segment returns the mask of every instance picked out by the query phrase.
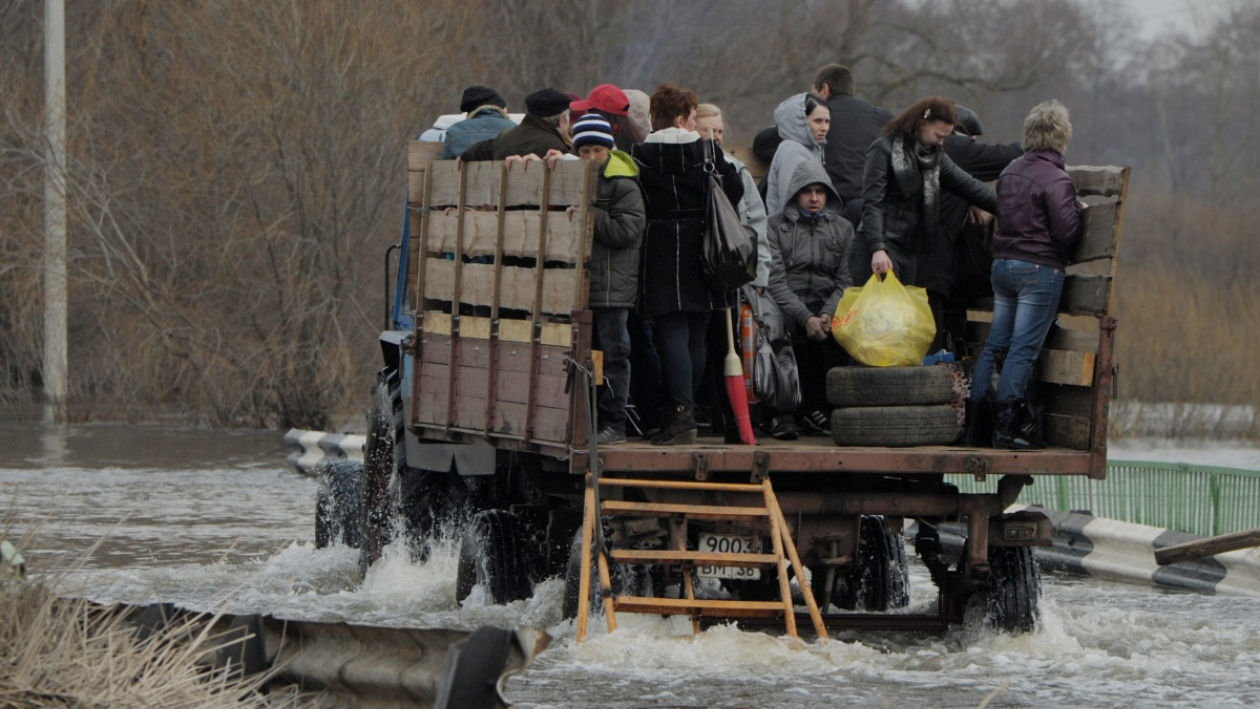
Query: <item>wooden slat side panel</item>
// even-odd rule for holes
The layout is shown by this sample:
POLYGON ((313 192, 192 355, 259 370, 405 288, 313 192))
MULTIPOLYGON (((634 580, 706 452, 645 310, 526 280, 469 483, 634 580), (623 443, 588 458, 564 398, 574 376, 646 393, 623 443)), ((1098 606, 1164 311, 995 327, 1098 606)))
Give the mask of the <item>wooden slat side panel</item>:
MULTIPOLYGON (((508 211, 504 216, 504 255, 512 257, 537 258, 540 215, 535 211, 508 211)), ((464 223, 464 254, 471 257, 494 256, 498 231, 498 216, 496 212, 480 211, 466 211, 464 223)), ((545 260, 574 263, 582 233, 581 220, 571 220, 557 215, 548 219, 548 231, 545 260)), ((431 216, 429 252, 434 253, 453 253, 458 231, 458 215, 453 213, 434 212, 431 216)))
MULTIPOLYGON (((517 344, 528 343, 532 340, 532 323, 527 320, 513 320, 505 319, 500 322, 499 338, 501 342, 517 344)), ((541 338, 542 344, 567 349, 572 345, 573 325, 564 323, 544 323, 541 338)), ((462 316, 461 321, 461 338, 473 338, 488 339, 491 331, 491 323, 489 318, 469 316, 462 316)), ((426 333, 437 335, 451 335, 451 315, 445 311, 429 310, 425 312, 424 329, 426 333)))
MULTIPOLYGON (((566 440, 568 415, 566 410, 537 406, 535 412, 535 427, 534 438, 541 441, 562 443, 566 440)), ((499 402, 495 408, 494 422, 490 428, 492 432, 513 436, 524 436, 525 424, 527 406, 521 403, 509 402, 499 402)), ((485 400, 472 397, 458 396, 456 400, 456 428, 484 429, 485 400)))
POLYGON ((1122 195, 1125 182, 1125 173, 1127 168, 1112 166, 1068 166, 1066 169, 1076 188, 1078 196, 1094 195, 1108 197, 1118 197, 1122 195))
POLYGON ((1111 276, 1089 276, 1069 275, 1065 280, 1058 310, 1073 315, 1090 315, 1100 317, 1108 314, 1112 282, 1111 276))
POLYGON ((500 163, 487 161, 463 162, 461 168, 456 170, 456 161, 439 161, 432 164, 432 196, 430 204, 437 208, 459 205, 460 170, 468 172, 464 204, 473 207, 492 206, 497 203, 500 163))
MULTIPOLYGON (((464 204, 469 206, 493 208, 498 205, 499 178, 503 163, 499 161, 462 162, 461 169, 468 172, 464 204)), ((539 163, 531 163, 528 169, 515 168, 509 172, 504 202, 509 207, 536 207, 541 205, 543 174, 547 168, 539 163)), ((554 207, 563 207, 581 203, 586 165, 580 161, 562 161, 551 174, 548 204, 554 207)), ((460 176, 455 167, 455 161, 438 161, 433 164, 433 191, 432 204, 437 207, 458 205, 460 176)))
MULTIPOLYGON (((576 291, 580 287, 582 270, 574 268, 548 268, 545 276, 541 312, 554 315, 566 315, 571 313, 576 291)), ((504 267, 500 307, 535 312, 535 268, 504 267)), ((494 269, 493 264, 463 264, 462 275, 461 302, 469 305, 492 306, 494 269)), ((429 257, 427 267, 425 289, 425 298, 433 300, 450 300, 454 291, 454 262, 440 257, 429 257)))
POLYGON ((1044 418, 1044 433, 1047 443, 1052 447, 1065 448, 1084 451, 1090 449, 1091 422, 1089 417, 1061 415, 1047 413, 1044 418))
MULTIPOLYGON (((1052 327, 1045 343, 1044 350, 1066 350, 1076 352, 1085 352, 1096 353, 1098 346, 1098 333, 1089 331, 1052 327)), ((967 325, 966 339, 968 343, 977 343, 981 345, 987 340, 991 327, 991 323, 987 321, 970 320, 967 325)))
POLYGON ((440 160, 442 146, 441 142, 411 140, 407 144, 407 156, 408 170, 413 172, 423 170, 427 162, 431 160, 440 160))
POLYGON ((1091 387, 1063 385, 1042 384, 1038 389, 1038 393, 1041 397, 1046 413, 1051 413, 1072 416, 1087 417, 1091 415, 1093 407, 1093 391, 1091 387))
POLYGON ((1089 205, 1082 212, 1082 236, 1074 248, 1071 263, 1079 263, 1113 257, 1115 253, 1119 222, 1119 199, 1115 197, 1088 196, 1082 199, 1089 205))
POLYGON ((1092 386, 1096 354, 1089 352, 1077 352, 1057 350, 1042 350, 1035 365, 1034 377, 1039 381, 1055 384, 1065 384, 1077 386, 1092 386))

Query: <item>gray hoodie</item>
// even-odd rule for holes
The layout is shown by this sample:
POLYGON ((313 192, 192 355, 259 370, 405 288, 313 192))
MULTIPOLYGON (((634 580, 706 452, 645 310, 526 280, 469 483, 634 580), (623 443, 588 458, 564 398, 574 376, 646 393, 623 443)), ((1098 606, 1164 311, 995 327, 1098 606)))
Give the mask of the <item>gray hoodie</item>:
POLYGON ((788 184, 789 195, 786 208, 769 220, 768 239, 772 255, 769 289, 772 297, 787 319, 802 328, 810 315, 821 315, 829 321, 845 288, 852 284, 848 266, 848 250, 854 238, 854 229, 848 221, 839 215, 840 199, 832 186, 828 175, 820 162, 805 160, 798 164, 788 184), (797 192, 814 183, 823 184, 828 194, 826 206, 812 219, 801 213, 795 199, 797 192))
POLYGON ((767 187, 766 210, 768 215, 773 216, 782 210, 795 192, 788 187, 796 167, 802 160, 812 159, 822 165, 824 157, 824 143, 815 142, 809 127, 805 106, 805 92, 790 97, 779 104, 774 113, 775 123, 782 141, 777 150, 767 175, 767 187))

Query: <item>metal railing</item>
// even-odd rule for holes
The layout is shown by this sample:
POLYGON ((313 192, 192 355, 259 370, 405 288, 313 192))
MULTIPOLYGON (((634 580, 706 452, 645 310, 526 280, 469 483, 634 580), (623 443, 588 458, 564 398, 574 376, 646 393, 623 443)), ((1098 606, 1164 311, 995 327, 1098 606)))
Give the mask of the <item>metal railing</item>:
MULTIPOLYGON (((1208 536, 1260 528, 1260 471, 1256 471, 1181 463, 1164 463, 1133 461, 1109 461, 1107 468, 1107 480, 1098 481, 1076 476, 1037 476, 1033 485, 1024 489, 1019 498, 1020 504, 1036 504, 1050 509, 1087 511, 1096 516, 1208 536)), ((946 480, 968 494, 996 491, 996 479, 978 482, 968 475, 948 475, 946 480)))

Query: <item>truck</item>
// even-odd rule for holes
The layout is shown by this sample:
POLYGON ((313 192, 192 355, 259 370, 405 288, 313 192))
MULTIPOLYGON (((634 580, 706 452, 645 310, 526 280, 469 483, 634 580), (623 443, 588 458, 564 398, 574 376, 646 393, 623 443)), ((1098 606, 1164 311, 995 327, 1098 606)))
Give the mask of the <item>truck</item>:
MULTIPOLYGON (((692 445, 656 446, 637 440, 599 447, 593 394, 601 379, 600 354, 593 346, 586 266, 591 252, 595 174, 583 161, 561 161, 556 168, 438 160, 438 144, 412 140, 407 146, 407 206, 401 238, 384 253, 386 306, 380 340, 382 363, 373 388, 362 461, 321 465, 315 539, 358 545, 364 573, 400 535, 418 560, 440 530, 459 529, 457 595, 462 603, 479 586, 493 604, 525 599, 542 578, 565 577, 565 614, 577 618, 578 640, 584 639, 588 619, 602 612, 611 630, 619 612, 688 616, 695 626, 721 620, 797 631, 797 622, 809 622, 821 637, 843 628, 940 630, 974 617, 1010 633, 1028 631, 1037 623, 1040 577, 1031 548, 1050 544, 1051 521, 1035 509, 1009 510, 1025 487, 1049 476, 1105 477, 1109 407, 1116 377, 1112 356, 1117 323, 1109 312, 1130 169, 1080 166, 1067 169, 1084 203, 1084 231, 1068 270, 1057 322, 1038 361, 1030 389, 1044 411, 1046 450, 1015 451, 959 446, 968 363, 890 369, 850 367, 828 379, 828 396, 837 407, 832 436, 733 444, 703 431, 692 445), (906 539, 931 576, 938 599, 934 612, 910 613, 906 539), (995 484, 988 492, 961 492, 956 477, 995 484)), ((968 350, 979 353, 992 315, 992 300, 973 302, 968 311, 968 350)), ((749 150, 738 152, 755 173, 760 166, 749 150)))

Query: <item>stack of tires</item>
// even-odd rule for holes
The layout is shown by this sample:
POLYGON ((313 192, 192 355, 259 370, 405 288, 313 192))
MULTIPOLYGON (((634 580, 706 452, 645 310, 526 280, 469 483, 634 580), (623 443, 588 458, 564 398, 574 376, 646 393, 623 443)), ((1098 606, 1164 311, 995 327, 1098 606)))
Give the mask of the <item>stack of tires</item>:
POLYGON ((839 446, 891 446, 947 445, 954 443, 961 435, 960 408, 964 380, 958 364, 883 368, 854 366, 834 368, 828 372, 826 385, 828 401, 835 407, 830 418, 833 441, 839 446))

